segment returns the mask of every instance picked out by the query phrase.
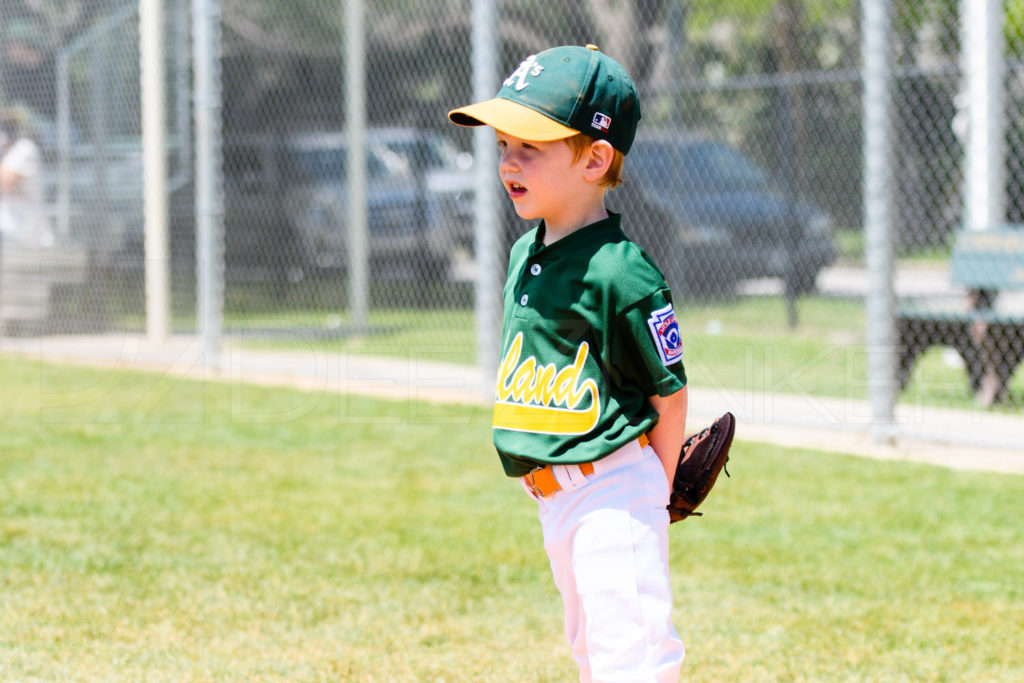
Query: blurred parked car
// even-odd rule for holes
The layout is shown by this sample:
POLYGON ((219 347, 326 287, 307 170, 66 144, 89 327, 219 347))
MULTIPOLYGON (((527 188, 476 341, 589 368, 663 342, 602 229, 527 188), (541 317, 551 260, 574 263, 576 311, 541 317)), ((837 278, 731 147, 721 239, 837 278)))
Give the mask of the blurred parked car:
MULTIPOLYGON (((343 132, 309 132, 278 135, 248 135, 231 137, 224 142, 224 193, 225 259, 231 279, 244 279, 278 268, 293 282, 315 273, 342 273, 348 266, 348 145, 343 132)), ((367 188, 369 269, 373 279, 424 281, 443 278, 446 274, 452 236, 440 216, 439 199, 430 193, 424 178, 415 172, 409 158, 387 147, 372 132, 367 139, 367 188)))
MULTIPOLYGON (((103 145, 82 142, 74 127, 70 129, 70 147, 62 149, 53 140, 54 133, 50 133, 44 150, 44 192, 48 216, 59 236, 87 250, 91 273, 141 271, 144 266, 143 245, 144 241, 143 154, 137 137, 108 138, 103 145)), ((171 136, 166 141, 169 153, 167 186, 170 211, 172 243, 186 240, 178 235, 192 230, 192 204, 191 167, 184 167, 175 137, 171 136)), ((180 249, 173 255, 180 261, 193 254, 192 243, 187 242, 187 254, 180 249)))
MULTIPOLYGON (((348 146, 344 133, 317 131, 296 133, 224 135, 223 148, 224 253, 227 279, 234 281, 272 280, 297 281, 320 274, 339 275, 348 269, 348 146)), ((453 248, 472 225, 470 188, 466 160, 445 137, 411 129, 370 129, 367 136, 367 187, 369 272, 372 279, 425 282, 446 278, 453 248)), ((143 268, 142 158, 138 145, 109 147, 100 161, 87 144, 75 147, 69 170, 71 227, 89 246, 93 263, 105 269, 136 270, 143 268)), ((172 253, 186 261, 194 258, 194 187, 189 183, 170 194, 172 253)), ((55 174, 48 194, 56 214, 59 177, 55 174)))
POLYGON ((383 127, 371 129, 368 134, 369 140, 382 145, 406 159, 418 182, 423 184, 431 200, 429 207, 432 212, 428 219, 444 224, 444 230, 457 248, 470 248, 473 237, 473 199, 474 177, 472 170, 473 159, 471 154, 459 150, 450 139, 440 134, 409 127, 383 127))
POLYGON ((44 147, 44 192, 48 216, 56 229, 66 229, 68 234, 62 236, 86 247, 95 265, 106 266, 115 261, 125 245, 132 241, 135 228, 142 223, 142 153, 138 144, 116 141, 99 148, 89 144, 76 144, 69 149, 63 163, 55 151, 44 147))
POLYGON ((625 213, 630 219, 626 230, 658 261, 673 288, 688 293, 728 295, 740 280, 765 277, 780 277, 795 294, 813 291, 819 271, 834 260, 836 252, 830 215, 814 204, 789 196, 767 172, 729 145, 719 141, 674 131, 639 135, 627 157, 625 185, 609 194, 608 208, 625 213))

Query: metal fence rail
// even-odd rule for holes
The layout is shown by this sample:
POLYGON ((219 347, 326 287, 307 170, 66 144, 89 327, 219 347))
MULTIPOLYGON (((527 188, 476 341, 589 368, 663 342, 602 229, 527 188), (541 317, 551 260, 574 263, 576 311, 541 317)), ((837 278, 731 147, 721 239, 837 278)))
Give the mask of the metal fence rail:
MULTIPOLYGON (((525 229, 500 195, 488 131, 457 130, 445 120, 448 109, 484 96, 526 55, 559 43, 595 43, 631 70, 644 107, 640 136, 627 161, 627 183, 607 203, 629 216, 629 230, 662 267, 684 312, 691 382, 708 386, 862 399, 873 404, 880 437, 901 429, 885 422, 894 405, 911 403, 1018 411, 1024 403, 1022 320, 1024 171, 1021 167, 1024 31, 998 2, 749 0, 721 6, 687 0, 460 0, 407 0, 400 2, 165 0, 158 3, 165 39, 163 78, 170 330, 204 337, 211 360, 223 344, 493 365, 500 314, 496 308, 507 245, 525 229), (993 240, 963 236, 981 230, 993 240)), ((38 149, 44 220, 29 229, 5 224, 0 261, 0 321, 5 335, 143 331, 147 324, 145 239, 139 14, 136 2, 93 2, 73 20, 59 20, 28 0, 0 0, 0 104, 38 149)))

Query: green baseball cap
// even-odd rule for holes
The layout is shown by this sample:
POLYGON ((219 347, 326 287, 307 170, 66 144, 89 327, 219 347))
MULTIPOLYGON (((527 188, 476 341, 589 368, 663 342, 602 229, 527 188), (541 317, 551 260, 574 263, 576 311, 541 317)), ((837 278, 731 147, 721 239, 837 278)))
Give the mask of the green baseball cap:
POLYGON ((563 46, 549 49, 526 58, 505 81, 495 98, 452 110, 448 116, 453 123, 462 126, 488 125, 499 131, 525 140, 550 141, 568 138, 580 132, 606 141, 624 154, 630 150, 641 115, 638 96, 631 79, 623 66, 597 49, 593 44, 585 47, 563 46))

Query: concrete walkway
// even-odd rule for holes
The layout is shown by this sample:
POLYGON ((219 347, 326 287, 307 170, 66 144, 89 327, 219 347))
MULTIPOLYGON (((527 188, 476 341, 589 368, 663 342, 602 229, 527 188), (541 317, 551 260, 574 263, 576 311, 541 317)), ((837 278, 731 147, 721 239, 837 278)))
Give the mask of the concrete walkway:
MULTIPOLYGON (((217 363, 205 363, 199 338, 179 335, 157 345, 136 334, 110 334, 106 335, 24 338, 0 338, 0 352, 54 362, 166 373, 178 376, 222 382, 240 382, 397 399, 487 406, 491 396, 491 380, 474 367, 407 359, 338 354, 315 349, 307 352, 254 350, 227 343, 217 363)), ((874 443, 869 436, 870 410, 865 401, 691 386, 689 425, 693 430, 728 409, 738 417, 738 439, 873 457, 926 462, 950 467, 1024 474, 1024 413, 1007 414, 980 409, 956 410, 917 405, 899 405, 893 428, 900 437, 887 444, 874 443)))

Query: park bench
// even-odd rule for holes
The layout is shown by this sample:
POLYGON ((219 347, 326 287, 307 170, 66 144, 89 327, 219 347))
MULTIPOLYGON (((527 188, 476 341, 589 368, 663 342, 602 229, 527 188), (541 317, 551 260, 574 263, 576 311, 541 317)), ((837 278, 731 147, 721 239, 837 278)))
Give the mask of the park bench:
POLYGON ((53 318, 56 299, 61 291, 85 282, 87 268, 86 250, 71 245, 29 246, 7 242, 0 245, 0 336, 30 336, 44 333, 60 325, 53 318))
POLYGON ((965 289, 964 296, 954 301, 947 299, 919 299, 907 302, 898 309, 896 330, 899 350, 898 377, 901 389, 908 383, 916 359, 932 346, 953 347, 963 359, 972 392, 984 406, 1007 401, 1010 381, 1024 354, 1024 303, 1002 301, 998 295, 1009 290, 1024 290, 1024 226, 1011 225, 982 231, 962 231, 957 238, 950 263, 950 281, 965 289))

